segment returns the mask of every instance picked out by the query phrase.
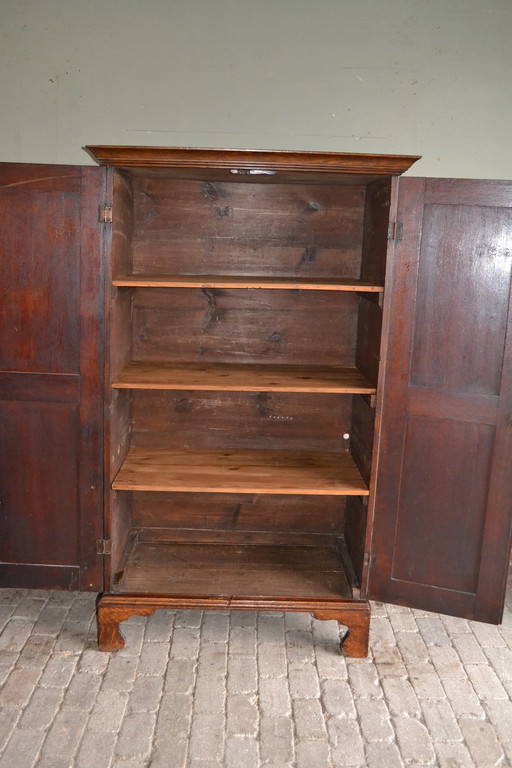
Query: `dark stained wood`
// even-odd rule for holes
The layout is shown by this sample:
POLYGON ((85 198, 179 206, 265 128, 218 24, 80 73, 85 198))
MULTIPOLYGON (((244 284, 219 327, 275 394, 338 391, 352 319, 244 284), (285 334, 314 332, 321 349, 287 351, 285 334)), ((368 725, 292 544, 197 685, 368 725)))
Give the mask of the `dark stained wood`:
POLYGON ((176 148, 90 145, 85 148, 99 164, 127 167, 138 166, 147 169, 153 166, 160 168, 199 168, 201 172, 209 168, 244 170, 259 169, 281 171, 298 171, 306 173, 308 178, 314 176, 315 172, 327 176, 333 174, 360 174, 364 177, 375 175, 393 175, 405 172, 420 157, 416 156, 311 152, 252 150, 217 150, 176 148))
POLYGON ((377 561, 369 573, 368 595, 380 599, 496 623, 502 612, 510 542, 512 483, 509 460, 512 453, 512 431, 507 423, 512 407, 511 310, 511 260, 506 246, 512 229, 512 184, 508 184, 509 200, 505 206, 503 183, 486 182, 444 183, 440 180, 401 179, 399 217, 403 225, 403 240, 396 245, 396 272, 391 295, 390 341, 387 357, 382 405, 372 548, 377 561))
POLYGON ((0 389, 1 456, 0 499, 3 508, 0 524, 0 582, 6 586, 99 589, 103 586, 103 565, 95 550, 95 538, 101 534, 103 477, 101 464, 103 347, 99 331, 99 319, 103 306, 103 277, 98 212, 103 174, 96 169, 61 166, 2 164, 0 168, 0 389))

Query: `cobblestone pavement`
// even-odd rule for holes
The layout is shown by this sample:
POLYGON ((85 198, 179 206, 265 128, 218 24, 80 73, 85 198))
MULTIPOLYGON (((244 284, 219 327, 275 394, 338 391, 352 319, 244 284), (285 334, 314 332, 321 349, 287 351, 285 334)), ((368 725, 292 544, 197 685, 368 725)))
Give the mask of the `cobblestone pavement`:
POLYGON ((124 651, 110 654, 95 650, 94 594, 0 589, 0 768, 334 768, 341 766, 388 768, 431 766, 477 768, 512 765, 512 592, 510 586, 504 623, 499 627, 381 604, 372 604, 371 647, 369 659, 344 659, 338 652, 338 628, 334 622, 319 622, 304 614, 268 614, 185 611, 159 611, 149 618, 133 617, 122 625, 127 642, 124 651))

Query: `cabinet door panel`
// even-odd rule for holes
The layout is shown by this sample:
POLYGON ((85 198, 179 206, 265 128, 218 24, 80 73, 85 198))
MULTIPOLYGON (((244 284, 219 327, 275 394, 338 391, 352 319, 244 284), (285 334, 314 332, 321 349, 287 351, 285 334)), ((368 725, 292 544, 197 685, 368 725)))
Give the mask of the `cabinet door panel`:
POLYGON ((512 410, 512 322, 511 299, 512 251, 512 183, 490 181, 401 179, 398 216, 403 226, 403 239, 395 245, 393 276, 387 284, 388 342, 380 395, 380 430, 373 511, 372 550, 376 563, 369 573, 369 597, 492 622, 500 621, 508 566, 512 512, 512 430, 509 423, 512 410))
POLYGON ((0 586, 88 589, 102 589, 102 563, 96 552, 95 539, 102 536, 102 470, 101 443, 102 427, 101 345, 99 328, 102 306, 102 275, 97 207, 102 193, 103 176, 100 170, 75 167, 2 164, 0 168, 0 403, 0 586))

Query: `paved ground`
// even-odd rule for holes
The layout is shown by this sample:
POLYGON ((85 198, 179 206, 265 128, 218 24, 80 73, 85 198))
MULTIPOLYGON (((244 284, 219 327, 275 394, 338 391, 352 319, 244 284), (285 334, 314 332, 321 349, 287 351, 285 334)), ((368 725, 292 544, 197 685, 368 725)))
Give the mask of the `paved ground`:
POLYGON ((337 653, 338 633, 335 623, 314 621, 308 615, 177 611, 160 611, 147 620, 137 616, 122 624, 127 640, 126 649, 114 655, 95 651, 94 595, 0 589, 0 710, 0 768, 305 768, 333 768, 340 766, 391 768, 430 766, 487 768, 512 765, 512 604, 509 600, 503 626, 497 627, 389 606, 373 604, 371 652, 367 660, 344 659, 337 653))

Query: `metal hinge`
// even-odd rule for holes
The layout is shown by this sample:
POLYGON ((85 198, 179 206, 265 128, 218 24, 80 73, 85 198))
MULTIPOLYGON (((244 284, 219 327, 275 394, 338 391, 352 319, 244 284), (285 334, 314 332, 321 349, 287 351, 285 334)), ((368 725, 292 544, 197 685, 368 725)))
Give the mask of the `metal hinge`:
POLYGON ((393 240, 398 242, 398 241, 402 240, 403 234, 403 223, 396 221, 391 221, 388 226, 388 240, 393 240))
POLYGON ((112 206, 108 205, 99 205, 99 222, 104 223, 112 223, 113 215, 112 206))
POLYGON ((369 553, 364 554, 363 565, 364 568, 373 569, 375 566, 376 562, 376 558, 375 554, 369 553))
POLYGON ((111 539, 96 539, 96 553, 99 555, 107 555, 111 554, 111 539))

